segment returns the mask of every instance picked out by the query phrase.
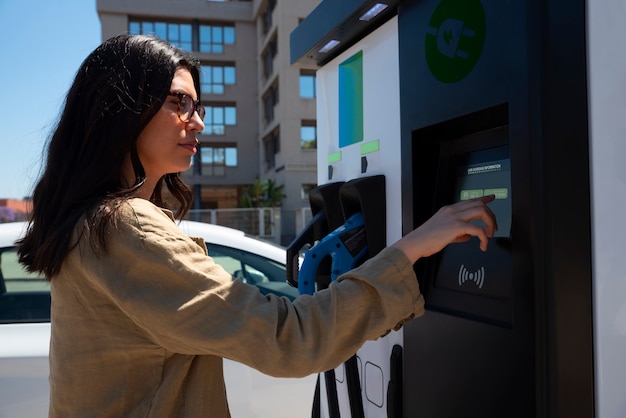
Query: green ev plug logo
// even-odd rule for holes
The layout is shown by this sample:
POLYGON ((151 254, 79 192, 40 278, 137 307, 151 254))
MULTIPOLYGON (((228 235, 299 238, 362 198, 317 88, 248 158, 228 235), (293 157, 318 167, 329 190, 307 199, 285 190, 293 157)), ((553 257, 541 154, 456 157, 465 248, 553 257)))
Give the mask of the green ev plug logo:
POLYGON ((445 83, 454 83, 460 81, 469 74, 479 60, 484 44, 486 32, 486 20, 484 10, 479 0, 442 0, 433 13, 429 22, 425 42, 426 61, 431 72, 436 79, 445 83))

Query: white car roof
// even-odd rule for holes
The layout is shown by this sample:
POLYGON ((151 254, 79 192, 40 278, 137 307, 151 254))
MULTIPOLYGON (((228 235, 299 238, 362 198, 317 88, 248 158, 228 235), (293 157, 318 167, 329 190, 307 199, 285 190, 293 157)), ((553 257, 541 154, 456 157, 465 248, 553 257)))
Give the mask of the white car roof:
POLYGON ((11 222, 7 223, 0 223, 0 248, 5 247, 9 247, 14 246, 16 241, 23 236, 26 231, 27 222, 11 222))
POLYGON ((246 235, 243 231, 227 227, 195 221, 180 221, 179 226, 183 232, 190 236, 203 238, 207 244, 221 245, 241 250, 262 256, 284 265, 286 262, 286 249, 283 247, 268 241, 246 235))
MULTIPOLYGON (((282 264, 286 264, 286 252, 285 248, 273 243, 246 235, 243 231, 236 229, 207 223, 192 221, 179 221, 179 226, 184 233, 190 236, 203 238, 207 244, 221 245, 245 251, 259 255, 282 264)), ((15 245, 15 243, 26 231, 27 222, 11 222, 7 223, 0 223, 0 247, 9 247, 15 245)))

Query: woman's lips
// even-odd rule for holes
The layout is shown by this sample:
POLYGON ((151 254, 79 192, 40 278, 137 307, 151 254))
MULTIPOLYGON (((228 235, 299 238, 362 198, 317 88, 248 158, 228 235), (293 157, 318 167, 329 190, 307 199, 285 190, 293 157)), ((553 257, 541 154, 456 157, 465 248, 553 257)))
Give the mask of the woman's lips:
POLYGON ((197 151, 196 147, 197 143, 195 141, 194 143, 180 144, 181 147, 185 148, 190 152, 194 155, 197 151))

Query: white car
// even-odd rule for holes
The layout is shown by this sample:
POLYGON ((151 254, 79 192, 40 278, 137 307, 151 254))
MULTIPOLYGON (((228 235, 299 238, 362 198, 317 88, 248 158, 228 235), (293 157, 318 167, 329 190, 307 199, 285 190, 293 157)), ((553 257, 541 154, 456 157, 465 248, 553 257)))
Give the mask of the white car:
MULTIPOLYGON (((50 331, 50 284, 39 276, 25 272, 17 260, 15 242, 24 232, 26 224, 22 222, 0 224, 0 418, 10 417, 37 418, 47 416, 49 403, 48 362, 50 331)), ((242 231, 210 224, 190 221, 181 221, 180 228, 189 235, 204 238, 210 255, 236 278, 256 286, 263 294, 272 293, 294 299, 298 291, 287 284, 285 270, 286 252, 283 247, 247 236, 242 231)), ((296 379, 270 377, 251 368, 229 360, 224 360, 224 370, 229 404, 233 418, 254 418, 307 417, 311 415, 317 375, 296 379)))

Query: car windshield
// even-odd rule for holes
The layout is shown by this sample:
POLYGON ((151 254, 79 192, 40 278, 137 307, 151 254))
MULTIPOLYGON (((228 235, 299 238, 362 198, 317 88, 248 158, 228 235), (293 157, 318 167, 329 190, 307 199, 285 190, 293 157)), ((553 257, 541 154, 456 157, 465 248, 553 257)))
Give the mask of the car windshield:
POLYGON ((50 284, 43 276, 27 272, 19 262, 17 252, 14 247, 0 249, 0 323, 50 322, 50 284))

